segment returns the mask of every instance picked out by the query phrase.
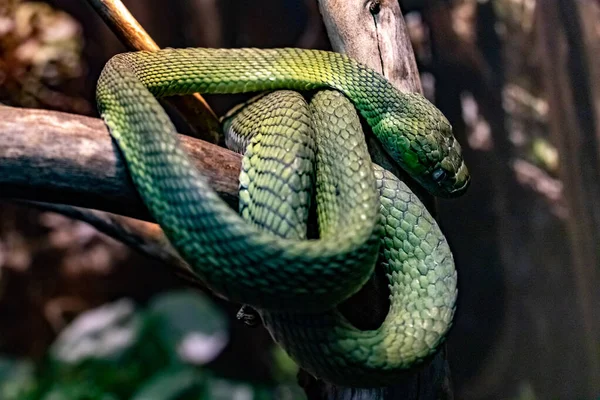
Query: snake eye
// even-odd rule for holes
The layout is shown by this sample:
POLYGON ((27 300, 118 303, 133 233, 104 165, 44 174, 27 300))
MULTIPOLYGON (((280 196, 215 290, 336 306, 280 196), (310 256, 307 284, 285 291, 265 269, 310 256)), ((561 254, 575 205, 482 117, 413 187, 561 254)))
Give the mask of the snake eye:
POLYGON ((432 173, 432 178, 434 181, 435 182, 439 184, 447 178, 447 173, 444 169, 440 168, 436 168, 432 173))

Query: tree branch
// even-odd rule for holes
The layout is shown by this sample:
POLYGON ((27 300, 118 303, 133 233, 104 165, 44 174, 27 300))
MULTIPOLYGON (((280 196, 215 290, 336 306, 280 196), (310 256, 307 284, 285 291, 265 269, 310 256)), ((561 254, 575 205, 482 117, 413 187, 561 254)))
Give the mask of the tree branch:
MULTIPOLYGON (((124 45, 131 51, 156 51, 161 49, 133 16, 120 0, 88 0, 88 2, 105 22, 124 45)), ((168 102, 174 105, 184 119, 189 124, 192 131, 199 138, 212 143, 222 143, 223 138, 221 134, 218 118, 203 97, 199 93, 188 96, 180 96, 169 98, 168 102)))
POLYGON ((413 51, 406 27, 398 2, 393 0, 371 0, 366 2, 362 0, 320 0, 319 5, 331 44, 335 51, 346 54, 385 76, 393 85, 403 92, 422 92, 419 75, 413 51))
MULTIPOLYGON (((123 158, 113 142, 102 120, 58 112, 0 106, 0 184, 2 196, 47 202, 61 203, 106 211, 147 220, 152 220, 129 178, 123 158)), ((197 167, 226 202, 237 210, 238 179, 241 157, 235 153, 204 141, 180 135, 180 140, 197 167)))

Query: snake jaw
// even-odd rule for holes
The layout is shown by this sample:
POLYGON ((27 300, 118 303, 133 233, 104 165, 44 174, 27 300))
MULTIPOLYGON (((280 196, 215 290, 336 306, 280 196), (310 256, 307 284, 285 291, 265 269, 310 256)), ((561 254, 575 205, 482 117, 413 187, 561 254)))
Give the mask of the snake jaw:
POLYGON ((412 98, 418 99, 409 106, 417 109, 407 110, 402 109, 392 110, 383 114, 373 127, 373 131, 387 152, 400 166, 432 195, 444 198, 451 198, 460 196, 466 191, 470 183, 470 176, 463 159, 461 147, 453 135, 451 125, 439 110, 420 95, 414 94, 406 94, 412 98))

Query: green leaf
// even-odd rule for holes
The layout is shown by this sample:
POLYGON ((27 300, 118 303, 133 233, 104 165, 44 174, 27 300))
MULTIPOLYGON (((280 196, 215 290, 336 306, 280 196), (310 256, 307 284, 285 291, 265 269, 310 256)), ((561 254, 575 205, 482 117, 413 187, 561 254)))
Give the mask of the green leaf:
POLYGON ((212 400, 227 400, 248 399, 257 400, 263 396, 257 396, 253 387, 248 384, 231 381, 223 379, 212 379, 208 388, 209 392, 208 398, 212 400))
POLYGON ((142 318, 135 313, 135 306, 131 301, 125 299, 95 309, 82 314, 63 330, 51 347, 50 352, 51 357, 57 362, 68 365, 76 365, 82 362, 96 359, 100 360, 117 362, 123 360, 142 335, 142 318))
POLYGON ((4 400, 22 400, 30 398, 37 387, 37 383, 35 377, 35 369, 33 363, 29 361, 17 360, 2 357, 0 360, 0 398, 4 400))
POLYGON ((107 392, 111 392, 120 397, 128 398, 142 381, 153 375, 157 371, 170 363, 170 359, 165 350, 153 337, 146 315, 142 312, 136 310, 132 301, 123 299, 84 313, 64 329, 51 347, 49 355, 49 362, 44 371, 44 379, 48 382, 66 384, 82 381, 88 382, 107 392))
POLYGON ((204 388, 205 380, 199 372, 193 368, 180 368, 161 372, 155 377, 143 385, 140 390, 135 393, 131 400, 198 400, 206 397, 204 388))
POLYGON ((83 382, 70 385, 57 385, 51 388, 40 400, 120 400, 120 398, 111 393, 107 393, 93 385, 86 382, 83 382))
POLYGON ((148 312, 154 320, 154 328, 158 337, 169 350, 173 357, 181 362, 194 365, 204 365, 217 357, 226 345, 229 339, 228 332, 227 320, 223 313, 205 296, 198 292, 189 291, 188 290, 163 294, 156 297, 149 306, 148 312))

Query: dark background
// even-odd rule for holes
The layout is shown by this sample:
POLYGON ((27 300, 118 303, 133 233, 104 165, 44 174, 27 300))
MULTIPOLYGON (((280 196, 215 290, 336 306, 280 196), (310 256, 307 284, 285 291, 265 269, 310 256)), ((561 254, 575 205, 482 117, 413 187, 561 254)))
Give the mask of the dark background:
MULTIPOLYGON (((600 394, 600 356, 598 272, 598 173, 600 97, 600 67, 594 63, 600 50, 600 3, 590 0, 420 1, 401 2, 417 58, 425 92, 448 117, 463 147, 473 182, 467 194, 459 199, 439 202, 439 221, 454 251, 459 275, 459 302, 456 321, 448 341, 448 356, 457 399, 592 399, 600 394)), ((7 355, 40 359, 61 328, 83 310, 126 296, 143 302, 158 292, 182 286, 168 271, 79 222, 5 202, 0 205, 0 350, 7 355)), ((95 82, 106 60, 125 49, 85 1, 57 0, 46 3, 69 14, 41 22, 14 13, 22 2, 7 1, 2 18, 32 27, 26 34, 0 30, 0 101, 9 105, 52 109, 95 116, 94 98, 95 82), (65 35, 57 44, 46 38, 51 35, 65 35), (45 60, 41 50, 54 46, 45 60)), ((130 0, 125 4, 161 47, 278 47, 289 46, 330 49, 316 6, 311 0, 190 0, 186 1, 130 0)), ((257 382, 271 382, 275 368, 264 355, 270 341, 264 332, 232 323, 232 342, 212 368, 233 379, 257 382)), ((207 97, 218 114, 223 114, 239 97, 207 97)), ((237 307, 220 303, 232 319, 237 307)))

